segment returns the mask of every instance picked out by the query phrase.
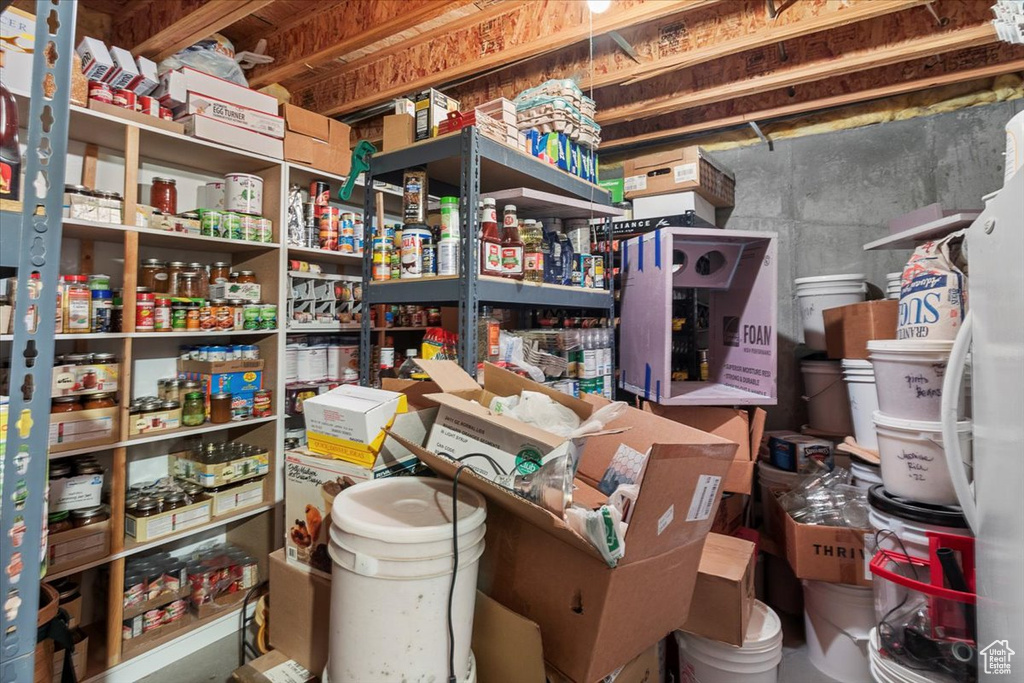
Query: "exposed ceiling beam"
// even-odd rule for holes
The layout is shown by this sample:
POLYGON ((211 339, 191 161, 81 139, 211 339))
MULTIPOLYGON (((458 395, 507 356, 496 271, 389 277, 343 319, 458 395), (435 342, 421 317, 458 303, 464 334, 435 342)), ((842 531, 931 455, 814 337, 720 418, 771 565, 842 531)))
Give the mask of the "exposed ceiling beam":
POLYGON ((267 54, 274 57, 274 63, 254 68, 248 77, 251 87, 258 87, 300 76, 315 67, 339 58, 395 35, 435 21, 463 15, 469 10, 478 11, 471 0, 376 0, 371 2, 354 3, 348 2, 323 11, 313 11, 303 21, 264 36, 267 40, 267 54))
POLYGON ((721 102, 705 107, 677 112, 663 117, 633 121, 603 128, 601 154, 613 154, 636 146, 746 124, 813 112, 924 90, 930 88, 1024 71, 1024 47, 997 43, 984 46, 860 72, 798 87, 795 92, 787 88, 753 96, 721 102))
POLYGON ((597 94, 597 120, 603 126, 641 118, 653 117, 679 110, 705 106, 723 100, 746 96, 991 43, 998 40, 986 6, 972 3, 947 3, 949 23, 939 33, 931 16, 924 12, 911 12, 846 27, 788 43, 786 49, 787 60, 783 61, 776 49, 764 48, 632 85, 603 89, 597 94))
MULTIPOLYGON (((689 66, 711 62, 745 51, 776 45, 779 40, 792 39, 899 12, 922 4, 925 0, 850 0, 850 4, 828 0, 804 0, 788 6, 773 20, 768 17, 765 0, 731 0, 714 8, 697 10, 680 17, 669 17, 620 31, 621 35, 635 50, 641 61, 639 65, 624 53, 610 40, 602 39, 595 42, 592 67, 587 44, 566 48, 554 54, 477 78, 453 90, 451 94, 469 107, 502 96, 509 97, 550 78, 576 78, 583 88, 597 88, 625 83, 645 73, 677 65, 689 66)), ((919 11, 931 20, 923 9, 919 11)))
POLYGON ((156 1, 148 3, 146 11, 134 11, 124 17, 115 18, 111 42, 132 51, 135 55, 143 55, 158 61, 228 26, 242 18, 273 2, 273 0, 176 0, 172 1, 156 1))
POLYGON ((376 54, 342 66, 336 73, 303 88, 293 87, 293 100, 302 106, 327 115, 352 113, 393 98, 557 49, 585 39, 590 35, 591 23, 595 35, 668 15, 709 5, 719 0, 618 0, 605 12, 591 16, 586 3, 575 0, 549 0, 545 2, 516 3, 495 16, 423 41, 415 41, 383 56, 376 54))

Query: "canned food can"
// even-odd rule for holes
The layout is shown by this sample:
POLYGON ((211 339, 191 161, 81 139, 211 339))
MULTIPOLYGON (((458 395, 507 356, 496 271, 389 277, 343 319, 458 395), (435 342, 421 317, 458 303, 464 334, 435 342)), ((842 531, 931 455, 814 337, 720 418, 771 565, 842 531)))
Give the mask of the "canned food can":
POLYGON ((354 253, 354 239, 351 235, 347 236, 342 235, 339 239, 338 246, 338 252, 343 253, 350 254, 354 253))
POLYGON ((256 330, 260 328, 260 304, 256 303, 246 303, 243 307, 243 329, 248 330, 256 330))
POLYGON ((328 251, 338 251, 339 231, 339 210, 335 207, 323 207, 319 217, 319 248, 328 251))
POLYGON ((207 360, 211 362, 223 362, 227 360, 227 347, 223 346, 211 346, 207 348, 207 360))
POLYGON ((271 390, 265 389, 261 389, 254 392, 253 400, 252 417, 256 418, 267 417, 272 414, 272 394, 271 390))
POLYGON ((437 245, 437 274, 440 276, 457 276, 459 271, 459 262, 460 244, 458 239, 442 239, 437 245))
POLYGON ((260 320, 260 329, 269 330, 277 329, 277 305, 272 303, 265 303, 260 305, 260 310, 259 314, 260 320))
POLYGON ((245 360, 255 360, 259 358, 259 348, 255 345, 242 345, 241 349, 242 359, 245 360))
POLYGON ((252 409, 246 398, 239 396, 232 397, 232 421, 241 421, 249 419, 252 415, 252 409))
POLYGON ((200 306, 199 311, 199 328, 204 331, 209 331, 216 328, 216 322, 214 318, 212 306, 205 304, 200 306))
POLYGON ((233 330, 241 330, 245 329, 244 322, 244 316, 245 302, 241 300, 230 300, 229 303, 232 308, 234 321, 233 330))
POLYGON ((173 121, 173 113, 170 108, 160 107, 159 112, 159 118, 163 120, 169 121, 173 121))
POLYGON ((216 329, 220 331, 232 331, 234 323, 232 307, 223 300, 216 300, 211 303, 216 329))
POLYGON ((436 245, 429 243, 423 245, 423 251, 422 264, 424 277, 433 277, 438 275, 437 252, 436 245))
POLYGON ((390 279, 399 279, 401 275, 401 261, 400 250, 393 247, 390 253, 390 279))
POLYGON ((121 89, 123 90, 118 90, 113 93, 113 104, 116 106, 133 111, 137 111, 137 96, 135 92, 127 89, 121 89))
POLYGON ((260 217, 262 218, 257 218, 257 233, 258 241, 262 243, 269 243, 273 241, 273 222, 269 219, 260 217))
POLYGON ((139 96, 138 99, 139 111, 150 116, 159 117, 160 111, 160 104, 158 99, 150 96, 139 96))
POLYGON ((222 212, 211 210, 202 210, 200 216, 201 235, 211 237, 223 237, 222 230, 223 216, 222 212))
POLYGON ((364 239, 363 235, 361 231, 357 231, 356 235, 354 237, 354 252, 358 255, 363 253, 364 249, 364 239))
POLYGON ((339 228, 341 236, 354 236, 355 232, 355 214, 350 212, 344 212, 340 214, 339 228))
POLYGON ((88 96, 90 100, 101 102, 108 104, 113 104, 114 99, 114 95, 113 91, 108 84, 100 81, 90 81, 89 84, 88 96))
POLYGON ((429 243, 430 233, 426 228, 406 227, 402 233, 401 256, 401 279, 414 279, 423 277, 423 249, 425 244, 429 243))
POLYGON ((377 237, 372 239, 372 278, 376 281, 390 280, 390 263, 391 259, 390 250, 390 243, 384 238, 377 237))
POLYGON ((229 239, 242 240, 242 232, 241 215, 233 212, 225 212, 221 214, 221 237, 229 239))
POLYGON ((311 181, 309 191, 310 203, 314 205, 325 206, 329 206, 329 199, 330 187, 328 181, 316 179, 311 181))
POLYGON ((245 241, 259 241, 258 228, 258 218, 251 215, 240 215, 241 227, 241 239, 245 241))

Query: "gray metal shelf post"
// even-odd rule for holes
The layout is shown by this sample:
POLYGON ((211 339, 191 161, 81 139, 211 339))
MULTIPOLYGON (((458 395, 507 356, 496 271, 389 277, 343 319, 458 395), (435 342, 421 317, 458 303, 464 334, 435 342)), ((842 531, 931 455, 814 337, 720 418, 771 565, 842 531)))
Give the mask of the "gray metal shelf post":
MULTIPOLYGON (((373 175, 374 160, 371 155, 364 177, 365 182, 364 203, 364 229, 362 267, 362 297, 359 354, 360 370, 360 382, 364 387, 370 384, 370 363, 372 356, 371 331, 371 312, 373 307, 368 298, 368 285, 372 280, 373 235, 384 235, 384 225, 377 225, 376 197, 379 190, 374 186, 373 175)), ((382 320, 379 325, 383 326, 382 320)))
POLYGON ((0 636, 0 683, 33 681, 41 573, 46 550, 43 528, 47 479, 48 430, 55 335, 52 322, 55 318, 62 228, 62 208, 69 118, 71 73, 77 2, 38 0, 30 109, 18 267, 14 341, 10 348, 11 356, 9 422, 3 468, 0 472, 0 527, 0 600, 4 605, 2 632, 0 636), (53 88, 48 98, 44 88, 53 88))
POLYGON ((478 346, 477 329, 479 317, 478 263, 479 264, 477 235, 479 218, 477 210, 480 192, 480 154, 479 139, 476 127, 463 128, 461 135, 462 148, 460 176, 461 184, 460 198, 462 217, 462 260, 459 273, 459 290, 466 293, 458 301, 460 326, 459 351, 463 369, 475 377, 478 346))

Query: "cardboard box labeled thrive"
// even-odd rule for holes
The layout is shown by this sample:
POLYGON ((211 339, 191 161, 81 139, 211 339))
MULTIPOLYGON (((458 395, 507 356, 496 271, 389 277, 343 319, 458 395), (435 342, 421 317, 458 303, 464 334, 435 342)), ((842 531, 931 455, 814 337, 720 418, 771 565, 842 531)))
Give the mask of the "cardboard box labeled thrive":
POLYGON ((393 424, 396 414, 407 411, 405 395, 388 391, 350 385, 344 385, 324 394, 307 399, 303 402, 308 446, 312 452, 320 455, 347 460, 365 467, 373 467, 385 436, 384 430, 393 424))
POLYGON ((756 560, 756 548, 752 542, 711 532, 704 546, 689 616, 681 628, 685 631, 742 647, 754 601, 754 575, 756 560))

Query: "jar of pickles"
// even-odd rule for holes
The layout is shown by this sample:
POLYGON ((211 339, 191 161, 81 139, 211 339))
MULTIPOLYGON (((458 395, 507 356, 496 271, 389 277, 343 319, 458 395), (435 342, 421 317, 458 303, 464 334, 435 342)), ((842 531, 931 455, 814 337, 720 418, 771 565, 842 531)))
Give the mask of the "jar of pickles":
POLYGON ((205 407, 202 393, 198 391, 191 391, 185 394, 185 400, 182 407, 181 424, 188 427, 201 426, 205 421, 205 407))

